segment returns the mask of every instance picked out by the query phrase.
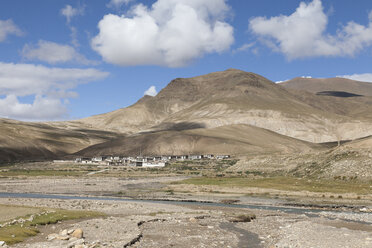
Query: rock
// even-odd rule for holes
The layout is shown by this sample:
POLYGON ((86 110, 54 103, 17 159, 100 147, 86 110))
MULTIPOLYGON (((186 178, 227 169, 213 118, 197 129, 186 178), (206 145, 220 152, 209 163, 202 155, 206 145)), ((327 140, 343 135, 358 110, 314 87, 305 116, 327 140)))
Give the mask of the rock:
POLYGON ((79 239, 77 240, 76 240, 72 242, 70 242, 67 246, 67 248, 75 248, 81 245, 84 245, 85 241, 84 239, 79 239))
POLYGON ((67 234, 70 235, 74 232, 74 229, 71 229, 67 231, 67 234))
POLYGON ((188 220, 193 223, 197 223, 197 219, 193 217, 188 220))
POLYGON ((71 235, 73 237, 75 237, 79 239, 83 238, 83 230, 79 228, 75 230, 71 235))
POLYGON ((2 247, 6 246, 6 245, 5 241, 0 241, 0 247, 2 247))
POLYGON ((68 231, 65 229, 66 230, 62 230, 59 234, 63 236, 64 236, 68 235, 68 231))
POLYGON ((32 215, 26 220, 32 222, 34 219, 34 215, 32 215))
POLYGON ((55 233, 51 234, 50 233, 47 237, 47 240, 50 241, 56 239, 59 235, 55 233))
POLYGON ((87 248, 89 247, 83 244, 79 245, 74 246, 74 248, 87 248))
POLYGON ((59 240, 68 240, 71 238, 67 235, 58 235, 57 238, 59 240))

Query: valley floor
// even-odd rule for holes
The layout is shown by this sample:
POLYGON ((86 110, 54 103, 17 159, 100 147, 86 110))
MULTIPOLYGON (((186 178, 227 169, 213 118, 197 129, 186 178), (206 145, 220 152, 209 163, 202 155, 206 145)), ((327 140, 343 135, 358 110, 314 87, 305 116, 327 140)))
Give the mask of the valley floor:
POLYGON ((59 196, 83 196, 88 198, 43 199, 38 196, 17 195, 21 198, 2 194, 0 200, 0 210, 3 214, 6 209, 13 209, 11 214, 2 216, 1 222, 17 219, 14 210, 19 209, 19 216, 49 209, 81 210, 85 212, 89 210, 105 214, 82 219, 63 221, 37 227, 41 233, 9 247, 28 247, 32 248, 47 247, 197 247, 301 247, 348 247, 353 248, 372 247, 372 207, 371 194, 363 194, 363 197, 358 199, 345 193, 342 198, 325 198, 316 195, 310 196, 306 192, 289 195, 291 191, 278 190, 274 196, 248 188, 244 189, 256 193, 248 195, 245 191, 223 190, 220 185, 218 191, 205 185, 193 185, 185 184, 185 176, 146 175, 146 177, 117 177, 98 174, 94 176, 11 176, 0 178, 0 192, 17 193, 37 193, 42 195, 51 194, 59 196), (85 239, 67 238, 50 238, 64 230, 74 230, 83 229, 85 239), (208 201, 216 204, 207 204, 200 201, 208 201), (178 201, 154 201, 159 199, 178 201), (123 198, 132 200, 122 202, 123 198))

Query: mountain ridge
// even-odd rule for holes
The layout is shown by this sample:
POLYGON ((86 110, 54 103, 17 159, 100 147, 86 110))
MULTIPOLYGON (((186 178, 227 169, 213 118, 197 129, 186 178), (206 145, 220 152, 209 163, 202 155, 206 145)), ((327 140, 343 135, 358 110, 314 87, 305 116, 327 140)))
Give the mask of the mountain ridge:
POLYGON ((294 89, 285 85, 275 83, 257 74, 233 69, 189 78, 177 78, 173 80, 155 96, 144 96, 131 106, 107 113, 73 121, 38 123, 31 123, 12 121, 0 121, 0 140, 4 140, 2 148, 3 159, 8 157, 20 159, 24 157, 40 157, 49 158, 75 154, 79 155, 98 153, 98 148, 105 152, 115 151, 120 152, 120 146, 126 146, 124 150, 133 153, 143 146, 149 147, 149 153, 155 153, 159 148, 162 153, 185 152, 222 152, 224 148, 233 154, 273 152, 277 153, 298 152, 297 146, 307 151, 323 149, 323 145, 314 144, 325 142, 336 142, 342 140, 352 140, 372 135, 372 97, 366 96, 343 98, 330 95, 318 95, 302 86, 302 89, 294 89), (27 150, 32 152, 21 155, 27 150))

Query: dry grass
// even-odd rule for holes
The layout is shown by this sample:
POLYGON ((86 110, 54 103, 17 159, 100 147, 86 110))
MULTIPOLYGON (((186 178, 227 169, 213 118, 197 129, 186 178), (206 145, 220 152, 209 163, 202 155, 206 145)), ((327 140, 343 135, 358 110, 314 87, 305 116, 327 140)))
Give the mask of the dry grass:
POLYGON ((33 214, 41 212, 41 209, 37 208, 27 207, 18 206, 6 205, 0 204, 0 223, 6 221, 11 220, 19 216, 23 216, 31 214, 33 214))
MULTIPOLYGON (((56 223, 60 221, 78 219, 82 219, 100 217, 105 215, 99 212, 87 211, 81 211, 59 210, 54 210, 56 211, 44 215, 38 216, 36 215, 32 222, 28 221, 23 224, 19 224, 11 225, 0 228, 0 240, 5 241, 9 245, 10 245, 24 241, 28 237, 37 235, 39 233, 38 226, 52 224, 56 223)), ((9 206, 0 205, 0 212, 7 210, 9 206)), ((27 218, 31 215, 27 215, 22 218, 27 218)), ((29 209, 35 209, 34 207, 29 209)), ((39 209, 40 211, 43 209, 39 209)))
POLYGON ((334 180, 320 180, 299 178, 287 177, 280 177, 258 178, 254 179, 248 178, 240 178, 236 177, 232 178, 206 178, 202 177, 200 178, 193 178, 173 183, 176 184, 183 184, 206 185, 211 185, 231 187, 252 187, 276 189, 280 190, 295 191, 325 192, 338 193, 345 193, 368 194, 372 193, 371 183, 338 181, 334 180))

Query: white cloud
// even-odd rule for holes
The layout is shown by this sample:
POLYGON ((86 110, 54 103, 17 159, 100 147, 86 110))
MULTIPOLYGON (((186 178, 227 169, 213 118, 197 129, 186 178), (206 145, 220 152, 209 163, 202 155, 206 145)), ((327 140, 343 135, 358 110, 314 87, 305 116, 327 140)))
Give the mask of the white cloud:
POLYGON ((111 0, 107 5, 108 7, 115 8, 119 8, 123 5, 125 4, 126 5, 130 4, 128 3, 135 1, 133 0, 111 0))
POLYGON ((359 52, 366 47, 372 45, 372 11, 369 16, 369 24, 364 26, 351 21, 339 29, 335 35, 327 34, 326 30, 328 22, 328 16, 324 13, 321 0, 314 0, 310 3, 301 2, 299 6, 294 13, 288 16, 282 15, 270 18, 262 17, 257 17, 250 20, 249 26, 253 33, 257 35, 262 42, 276 51, 283 53, 290 59, 321 56, 352 56, 359 52))
POLYGON ((34 121, 35 120, 58 120, 64 117, 67 117, 67 110, 66 106, 62 103, 60 99, 44 97, 37 95, 34 100, 32 104, 24 103, 20 103, 16 95, 8 95, 2 99, 0 97, 0 116, 7 118, 26 120, 34 121))
POLYGON ((92 41, 92 48, 100 54, 106 62, 123 66, 146 65, 160 65, 172 67, 177 67, 184 66, 207 53, 222 52, 229 49, 234 40, 233 35, 233 27, 224 21, 226 15, 230 9, 224 0, 159 0, 154 3, 150 9, 141 4, 136 5, 130 13, 126 16, 121 16, 110 14, 107 15, 98 23, 99 33, 92 41))
POLYGON ((66 19, 68 23, 70 23, 73 17, 84 14, 84 7, 73 8, 71 5, 66 5, 62 10, 61 8, 61 13, 66 19))
POLYGON ((254 46, 255 43, 246 43, 236 49, 233 50, 233 53, 243 52, 247 51, 254 46))
POLYGON ((86 58, 81 54, 76 51, 74 47, 68 45, 64 45, 48 41, 40 40, 36 47, 31 45, 27 44, 23 47, 22 54, 23 57, 30 60, 37 60, 46 62, 52 64, 71 62, 75 62, 86 65, 97 64, 95 61, 91 61, 86 58))
POLYGON ((71 39, 71 43, 76 47, 80 46, 77 38, 77 34, 78 34, 77 28, 70 24, 71 21, 73 17, 81 15, 83 15, 85 10, 85 6, 79 6, 76 8, 75 8, 70 5, 67 5, 60 11, 63 16, 65 16, 67 22, 67 26, 69 27, 71 33, 70 35, 71 39))
POLYGON ((0 20, 0 42, 4 41, 7 37, 9 35, 13 35, 20 36, 23 34, 21 30, 15 25, 13 21, 9 19, 10 20, 0 20))
POLYGON ((158 93, 155 86, 152 86, 144 92, 144 95, 155 96, 158 94, 158 93))
POLYGON ((372 84, 372 73, 365 73, 363 74, 359 74, 345 75, 337 76, 337 77, 350 79, 358 81, 367 82, 371 82, 372 84))
POLYGON ((93 69, 76 69, 52 68, 39 65, 27 64, 22 64, 4 63, 0 62, 0 89, 1 95, 5 95, 5 98, 0 99, 0 115, 4 117, 13 118, 24 120, 52 120, 65 117, 66 111, 65 100, 69 98, 77 96, 76 92, 70 91, 81 84, 102 79, 108 76, 108 73, 93 69), (32 104, 21 103, 18 98, 23 96, 34 96, 35 100, 32 104))

